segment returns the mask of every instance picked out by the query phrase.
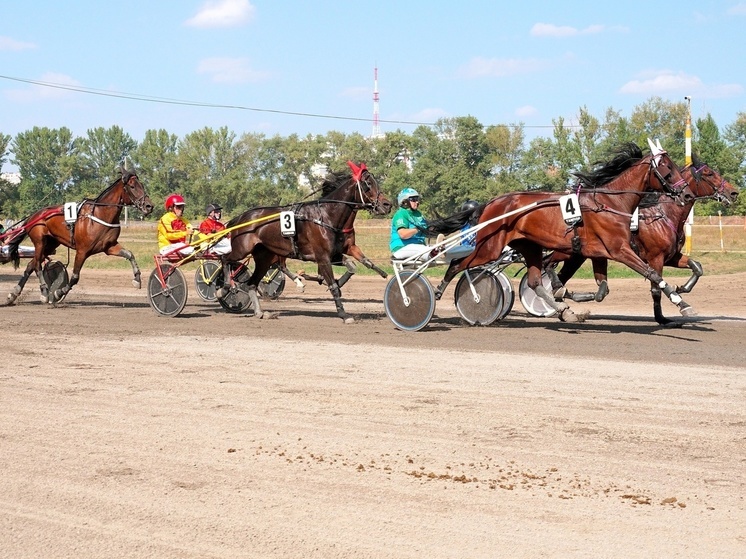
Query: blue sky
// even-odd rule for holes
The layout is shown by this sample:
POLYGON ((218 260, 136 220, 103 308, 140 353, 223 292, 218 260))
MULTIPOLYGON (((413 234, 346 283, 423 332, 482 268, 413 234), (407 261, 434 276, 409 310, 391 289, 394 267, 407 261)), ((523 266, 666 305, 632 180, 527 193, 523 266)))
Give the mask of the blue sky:
POLYGON ((586 0, 501 2, 495 0, 454 2, 367 0, 289 2, 256 0, 131 0, 125 3, 77 0, 73 3, 29 0, 4 4, 0 38, 0 132, 14 136, 35 126, 67 127, 80 137, 90 128, 118 125, 139 141, 146 130, 163 128, 180 136, 201 128, 226 126, 239 135, 245 132, 286 135, 338 131, 368 135, 372 132, 374 67, 378 66, 381 130, 413 132, 416 123, 434 123, 438 118, 472 115, 484 125, 525 123, 528 137, 551 134, 552 119, 562 116, 571 124, 582 105, 601 120, 609 106, 630 117, 633 108, 653 96, 676 102, 690 95, 693 119, 712 114, 721 129, 746 110, 746 0, 721 1, 590 2, 586 0), (244 109, 153 103, 118 97, 111 94, 240 107, 244 109), (96 91, 99 95, 43 86, 28 81, 96 91))

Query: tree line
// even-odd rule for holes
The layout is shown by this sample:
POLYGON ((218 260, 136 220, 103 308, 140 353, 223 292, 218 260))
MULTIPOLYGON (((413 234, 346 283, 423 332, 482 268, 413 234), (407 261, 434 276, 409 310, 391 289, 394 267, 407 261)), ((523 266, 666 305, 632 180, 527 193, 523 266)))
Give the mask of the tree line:
MULTIPOLYGON (((84 137, 74 137, 70 129, 37 127, 12 137, 0 133, 0 167, 9 162, 17 166, 21 176, 20 184, 0 180, 0 218, 17 220, 45 206, 94 197, 115 180, 115 167, 126 155, 131 158, 148 193, 157 208, 152 217, 157 219, 163 212, 162 202, 173 191, 185 195, 189 215, 200 216, 208 203, 220 202, 227 217, 254 206, 291 204, 316 195, 326 171, 346 170, 346 161, 364 162, 392 200, 405 185, 415 188, 422 196, 424 213, 446 215, 454 212, 467 198, 482 202, 502 193, 532 189, 560 191, 573 183, 573 171, 588 170, 608 156, 615 146, 632 141, 647 150, 647 138, 658 138, 677 163, 685 164, 685 126, 688 110, 685 103, 669 102, 655 96, 635 108, 628 119, 610 107, 602 118, 593 115, 584 107, 580 107, 576 124, 568 125, 562 117, 553 120, 552 136, 537 137, 527 142, 524 124, 484 126, 472 116, 440 119, 434 126, 419 126, 410 134, 398 130, 378 139, 332 131, 324 135, 269 137, 254 132, 237 135, 226 127, 199 129, 181 138, 164 130, 148 130, 140 143, 119 127, 89 129, 84 137)), ((746 187, 746 113, 741 113, 721 130, 710 115, 692 122, 693 152, 737 187, 746 187)), ((725 208, 713 201, 699 202, 694 209, 700 216, 716 213, 746 215, 746 195, 733 206, 725 208)))

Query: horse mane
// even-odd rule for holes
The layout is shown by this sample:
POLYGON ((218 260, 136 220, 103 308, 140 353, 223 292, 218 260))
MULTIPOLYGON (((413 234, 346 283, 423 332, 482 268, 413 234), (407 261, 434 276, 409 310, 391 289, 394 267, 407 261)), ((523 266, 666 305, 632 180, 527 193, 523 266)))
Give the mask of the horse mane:
POLYGON ((572 173, 582 185, 591 188, 596 188, 604 185, 617 177, 623 172, 631 167, 643 158, 643 154, 641 148, 632 142, 627 142, 619 146, 611 151, 612 159, 605 161, 598 161, 593 163, 598 167, 588 172, 576 171, 572 173))
POLYGON ((322 198, 329 195, 338 188, 345 184, 351 177, 350 173, 342 171, 337 172, 329 171, 321 186, 322 198))

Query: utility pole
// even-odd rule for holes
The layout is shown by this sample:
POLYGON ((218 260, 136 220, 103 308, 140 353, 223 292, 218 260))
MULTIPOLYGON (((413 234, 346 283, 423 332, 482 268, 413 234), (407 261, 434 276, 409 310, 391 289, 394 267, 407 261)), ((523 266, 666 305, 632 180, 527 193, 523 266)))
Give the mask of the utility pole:
MULTIPOLYGON (((688 166, 692 165, 692 147, 691 124, 691 96, 686 96, 684 97, 687 102, 687 111, 685 137, 685 165, 688 166)), ((694 209, 693 206, 684 225, 685 239, 683 253, 687 256, 691 254, 692 242, 692 227, 694 220, 694 209)))

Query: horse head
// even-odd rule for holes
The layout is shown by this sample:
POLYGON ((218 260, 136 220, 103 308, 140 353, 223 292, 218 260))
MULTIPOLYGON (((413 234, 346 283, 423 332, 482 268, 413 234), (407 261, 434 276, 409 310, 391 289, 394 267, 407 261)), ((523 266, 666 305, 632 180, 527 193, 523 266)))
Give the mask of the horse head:
POLYGON ((659 190, 674 198, 681 206, 694 201, 695 196, 688 183, 684 178, 679 169, 661 145, 658 139, 654 144, 648 137, 648 143, 651 149, 650 162, 652 173, 651 177, 654 176, 658 181, 649 181, 648 185, 651 190, 659 190))
POLYGON ((730 183, 705 163, 700 161, 697 155, 693 153, 692 158, 692 165, 688 166, 687 169, 694 180, 690 186, 696 198, 713 198, 717 201, 729 205, 735 202, 739 194, 738 189, 730 183))
POLYGON ((375 178, 367 169, 366 165, 362 162, 359 166, 351 161, 346 162, 352 171, 352 179, 357 186, 359 201, 365 209, 379 215, 386 215, 391 211, 392 205, 390 201, 383 195, 375 178))
POLYGON ((145 217, 153 211, 154 206, 144 189, 129 158, 125 158, 124 163, 119 165, 117 170, 120 174, 124 192, 123 201, 125 205, 133 205, 139 209, 145 217))

